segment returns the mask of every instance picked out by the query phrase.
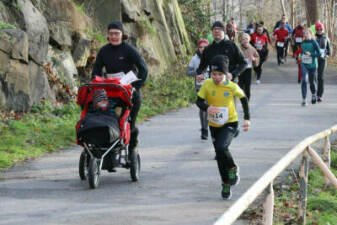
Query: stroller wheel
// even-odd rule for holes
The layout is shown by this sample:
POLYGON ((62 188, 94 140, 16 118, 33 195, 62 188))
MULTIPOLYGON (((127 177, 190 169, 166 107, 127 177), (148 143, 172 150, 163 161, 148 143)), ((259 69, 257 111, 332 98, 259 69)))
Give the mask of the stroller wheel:
POLYGON ((90 156, 84 151, 83 150, 80 156, 79 163, 79 175, 81 180, 86 180, 88 176, 88 172, 89 160, 90 156))
POLYGON ((132 181, 138 181, 139 179, 141 164, 140 160, 140 156, 137 150, 137 148, 136 148, 131 152, 130 159, 130 173, 132 181))
POLYGON ((90 188, 94 189, 98 187, 99 181, 99 173, 100 173, 99 169, 99 165, 97 159, 93 157, 94 158, 90 158, 89 162, 88 175, 89 184, 90 188))

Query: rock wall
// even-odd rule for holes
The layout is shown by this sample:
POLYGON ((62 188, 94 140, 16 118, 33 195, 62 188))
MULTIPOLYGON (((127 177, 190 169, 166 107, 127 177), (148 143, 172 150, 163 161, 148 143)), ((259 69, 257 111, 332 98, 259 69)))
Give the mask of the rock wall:
POLYGON ((97 22, 100 26, 102 33, 106 33, 106 28, 109 22, 120 18, 121 19, 130 38, 129 42, 137 47, 145 59, 149 67, 151 75, 157 75, 163 72, 170 64, 176 60, 178 55, 191 53, 189 40, 182 17, 177 0, 140 0, 136 1, 132 0, 85 0, 84 5, 88 8, 94 9, 93 14, 101 16, 95 16, 97 22), (102 5, 103 7, 98 7, 102 5))
POLYGON ((87 79, 79 79, 79 75, 90 73, 90 67, 87 67, 92 45, 92 31, 96 28, 101 31, 101 36, 105 38, 107 24, 114 20, 121 20, 125 24, 125 28, 130 37, 129 42, 137 47, 145 59, 149 67, 151 75, 159 74, 169 67, 179 54, 190 53, 190 44, 181 15, 177 0, 94 0, 76 1, 80 6, 76 5, 73 0, 0 0, 0 110, 28 111, 32 105, 40 103, 44 98, 53 102, 61 100, 64 96, 59 95, 64 87, 54 82, 57 81, 67 85, 72 93, 76 93, 79 81, 87 79), (81 7, 83 7, 90 17, 84 13, 81 7))

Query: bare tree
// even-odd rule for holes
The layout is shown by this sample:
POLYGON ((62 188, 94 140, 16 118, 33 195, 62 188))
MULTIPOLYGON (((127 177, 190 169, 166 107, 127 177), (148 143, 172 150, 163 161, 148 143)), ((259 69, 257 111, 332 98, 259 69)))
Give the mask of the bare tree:
POLYGON ((288 15, 286 13, 285 6, 283 0, 280 0, 280 2, 282 9, 284 15, 288 15))
POLYGON ((290 0, 290 7, 291 11, 290 16, 290 22, 292 27, 295 27, 295 0, 290 0))
POLYGON ((308 26, 309 26, 316 23, 319 19, 318 1, 316 0, 305 0, 306 14, 307 22, 308 26))
POLYGON ((227 9, 227 0, 223 0, 223 14, 224 20, 228 20, 228 17, 227 12, 228 14, 227 9))
POLYGON ((335 32, 334 34, 335 28, 334 30, 336 23, 336 14, 335 9, 337 2, 337 0, 330 0, 330 6, 328 6, 328 16, 327 27, 328 35, 333 43, 335 39, 335 32))

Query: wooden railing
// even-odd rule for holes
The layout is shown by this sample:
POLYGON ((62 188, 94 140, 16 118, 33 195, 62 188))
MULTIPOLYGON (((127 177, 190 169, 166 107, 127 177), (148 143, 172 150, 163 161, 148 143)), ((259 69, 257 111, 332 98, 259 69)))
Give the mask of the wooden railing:
POLYGON ((299 216, 301 224, 305 224, 306 219, 305 215, 306 211, 307 191, 308 173, 308 161, 307 157, 309 154, 314 163, 323 171, 325 178, 325 186, 330 181, 337 190, 337 180, 333 173, 330 170, 330 152, 331 150, 329 136, 337 131, 337 124, 330 128, 305 139, 293 148, 281 159, 258 180, 227 210, 224 213, 213 225, 229 225, 236 221, 236 220, 262 192, 266 189, 266 195, 264 205, 264 213, 263 220, 265 225, 273 225, 274 197, 273 182, 276 177, 284 170, 302 153, 302 161, 299 173, 300 173, 300 195, 299 216), (323 161, 313 148, 310 145, 324 138, 325 142, 323 156, 323 161))

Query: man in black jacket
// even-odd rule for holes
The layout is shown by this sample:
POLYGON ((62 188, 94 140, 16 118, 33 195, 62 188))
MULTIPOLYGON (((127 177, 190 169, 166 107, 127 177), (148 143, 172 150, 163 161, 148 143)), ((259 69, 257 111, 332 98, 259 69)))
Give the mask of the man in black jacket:
MULTIPOLYGON (((229 73, 227 73, 227 77, 229 80, 233 80, 243 72, 246 68, 247 64, 242 53, 238 47, 233 41, 225 39, 225 27, 223 23, 219 21, 213 23, 212 29, 212 33, 214 40, 211 44, 206 47, 201 57, 200 64, 197 70, 197 75, 196 79, 198 83, 202 83, 202 80, 209 78, 209 74, 205 76, 204 74, 211 61, 215 56, 220 55, 227 56, 229 60, 229 73)), ((208 130, 202 130, 202 136, 208 137, 208 130)))
POLYGON ((135 72, 140 80, 133 83, 132 86, 137 90, 133 92, 132 100, 133 106, 130 114, 131 120, 130 124, 131 130, 131 138, 129 148, 131 151, 137 144, 138 130, 135 125, 137 117, 141 104, 141 91, 140 89, 144 84, 147 77, 148 70, 144 60, 135 48, 124 41, 128 39, 128 36, 125 34, 122 23, 118 21, 115 21, 108 25, 108 33, 107 39, 109 43, 103 46, 99 51, 97 55, 96 61, 91 75, 92 79, 96 76, 103 76, 102 71, 104 66, 107 74, 114 74, 122 72, 127 73, 131 70, 135 72))
POLYGON ((223 23, 219 21, 213 22, 212 30, 212 34, 214 38, 213 43, 206 48, 203 53, 201 57, 201 61, 198 69, 197 70, 197 75, 198 73, 197 79, 201 80, 204 76, 202 75, 206 70, 212 58, 218 55, 224 55, 228 57, 229 61, 229 71, 232 77, 230 79, 234 80, 238 76, 245 70, 247 64, 242 53, 239 49, 237 45, 232 41, 224 39, 224 30, 225 28, 223 23))

